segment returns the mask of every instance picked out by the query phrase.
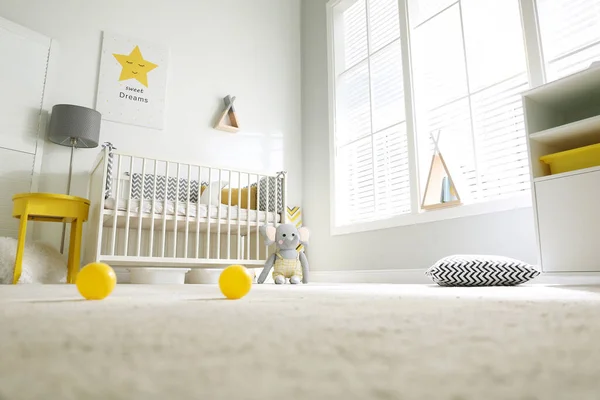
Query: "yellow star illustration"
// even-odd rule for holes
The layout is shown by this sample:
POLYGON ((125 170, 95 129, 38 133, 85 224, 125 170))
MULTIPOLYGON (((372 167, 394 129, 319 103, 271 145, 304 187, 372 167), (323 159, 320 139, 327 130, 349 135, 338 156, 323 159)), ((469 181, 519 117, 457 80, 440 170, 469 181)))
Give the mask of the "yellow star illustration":
POLYGON ((138 46, 136 46, 129 55, 113 54, 113 55, 121 65, 122 69, 119 81, 130 79, 135 79, 148 88, 147 73, 159 66, 144 59, 138 46))

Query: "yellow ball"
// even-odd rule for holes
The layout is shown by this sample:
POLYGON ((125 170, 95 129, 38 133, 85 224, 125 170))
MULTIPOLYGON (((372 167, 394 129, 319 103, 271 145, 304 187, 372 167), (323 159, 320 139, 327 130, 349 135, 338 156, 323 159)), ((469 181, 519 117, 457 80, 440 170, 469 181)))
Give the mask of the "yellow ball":
POLYGON ((76 285, 79 292, 86 300, 100 300, 106 298, 113 290, 116 284, 116 276, 114 271, 109 265, 102 263, 89 263, 78 274, 76 280, 76 285))
POLYGON ((238 265, 231 265, 223 270, 219 278, 219 287, 224 296, 230 299, 239 299, 245 296, 250 291, 252 284, 252 279, 249 272, 244 266, 238 265))

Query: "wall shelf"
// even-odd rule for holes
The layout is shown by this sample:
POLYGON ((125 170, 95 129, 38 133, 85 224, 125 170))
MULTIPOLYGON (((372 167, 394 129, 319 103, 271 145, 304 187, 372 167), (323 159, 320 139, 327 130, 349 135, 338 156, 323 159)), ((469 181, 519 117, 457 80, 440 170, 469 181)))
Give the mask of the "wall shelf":
POLYGON ((530 134, 530 139, 542 143, 550 145, 567 146, 572 148, 584 146, 600 142, 600 114, 581 120, 530 134))
POLYGON ((592 67, 552 82, 531 89, 523 93, 523 96, 538 103, 546 105, 550 107, 560 107, 572 103, 579 104, 588 102, 589 98, 600 96, 600 88, 598 84, 600 81, 600 67, 592 67))

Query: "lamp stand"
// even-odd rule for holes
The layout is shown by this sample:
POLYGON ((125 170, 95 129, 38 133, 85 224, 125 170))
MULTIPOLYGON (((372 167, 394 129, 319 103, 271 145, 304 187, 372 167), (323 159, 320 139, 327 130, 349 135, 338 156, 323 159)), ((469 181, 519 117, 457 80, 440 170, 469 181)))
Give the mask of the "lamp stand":
MULTIPOLYGON (((74 149, 76 148, 77 142, 77 138, 72 138, 70 139, 71 145, 71 147, 70 162, 68 180, 67 189, 67 194, 70 195, 71 189, 72 172, 73 164, 74 149)), ((64 245, 66 230, 66 222, 63 222, 61 241, 60 253, 63 254, 64 250, 64 245)))

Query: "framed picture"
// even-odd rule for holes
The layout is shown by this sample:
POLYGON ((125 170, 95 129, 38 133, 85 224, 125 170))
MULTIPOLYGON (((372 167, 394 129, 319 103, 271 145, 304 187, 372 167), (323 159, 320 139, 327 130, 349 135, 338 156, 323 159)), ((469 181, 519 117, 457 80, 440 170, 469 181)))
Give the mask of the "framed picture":
POLYGON ((169 52, 166 47, 136 39, 123 37, 115 34, 104 32, 103 38, 97 97, 96 108, 102 115, 103 119, 111 121, 156 129, 164 129, 164 118, 169 52))

